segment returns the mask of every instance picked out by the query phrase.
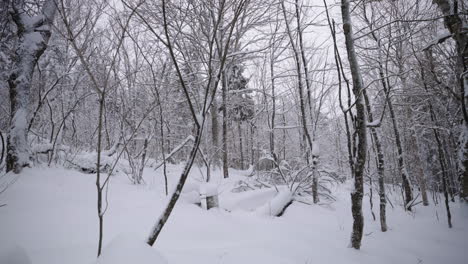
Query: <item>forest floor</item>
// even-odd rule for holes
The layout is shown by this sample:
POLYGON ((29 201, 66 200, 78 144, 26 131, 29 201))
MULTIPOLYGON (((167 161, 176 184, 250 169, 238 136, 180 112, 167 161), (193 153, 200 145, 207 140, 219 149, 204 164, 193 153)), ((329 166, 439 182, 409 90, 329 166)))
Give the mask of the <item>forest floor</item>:
MULTIPOLYGON (((419 204, 412 213, 404 212, 396 195, 391 196, 395 208, 387 205, 389 231, 385 233, 380 232, 378 213, 378 197, 374 194, 374 211, 378 220, 372 220, 368 196, 364 196, 365 233, 360 251, 348 248, 352 222, 350 206, 350 183, 335 186, 332 191, 337 201, 328 204, 312 205, 296 202, 289 206, 282 217, 272 217, 262 216, 249 211, 269 196, 268 190, 246 199, 246 193, 234 193, 230 191, 235 182, 246 177, 246 172, 231 170, 231 178, 225 180, 217 178, 219 173, 213 175, 213 180, 219 187, 221 207, 231 210, 217 209, 207 211, 195 205, 188 203, 186 199, 180 199, 154 247, 172 264, 183 263, 295 263, 400 263, 468 264, 468 206, 451 202, 454 228, 448 229, 445 208, 442 203, 425 207, 419 204)), ((35 168, 24 171, 10 188, 0 196, 0 204, 8 204, 0 208, 0 262, 4 264, 1 255, 15 246, 24 249, 33 264, 94 264, 97 250, 98 226, 96 203, 95 175, 59 168, 35 168)), ((104 221, 104 247, 115 237, 122 233, 130 233, 143 239, 147 236, 167 201, 164 191, 164 181, 161 171, 147 168, 144 173, 145 185, 133 185, 125 175, 113 176, 108 189, 108 206, 104 221)), ((169 191, 177 180, 182 166, 169 166, 169 191)), ((202 171, 194 166, 191 177, 198 178, 202 171)), ((197 181, 192 179, 188 186, 197 181)))

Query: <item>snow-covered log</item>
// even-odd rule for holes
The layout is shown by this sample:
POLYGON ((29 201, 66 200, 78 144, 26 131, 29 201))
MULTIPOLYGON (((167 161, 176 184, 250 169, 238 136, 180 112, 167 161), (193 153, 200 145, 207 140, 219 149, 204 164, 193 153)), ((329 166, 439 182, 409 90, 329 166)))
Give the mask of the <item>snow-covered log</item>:
POLYGON ((288 190, 280 190, 274 198, 269 202, 260 207, 256 210, 256 213, 260 215, 271 216, 281 216, 284 212, 286 209, 292 202, 293 197, 291 192, 288 190))
MULTIPOLYGON (((70 160, 66 161, 74 168, 82 172, 92 174, 97 172, 97 164, 96 166, 97 152, 84 152, 75 156, 74 160, 70 160)), ((102 172, 108 171, 112 166, 114 162, 113 158, 106 155, 102 155, 101 158, 99 171, 102 172)))

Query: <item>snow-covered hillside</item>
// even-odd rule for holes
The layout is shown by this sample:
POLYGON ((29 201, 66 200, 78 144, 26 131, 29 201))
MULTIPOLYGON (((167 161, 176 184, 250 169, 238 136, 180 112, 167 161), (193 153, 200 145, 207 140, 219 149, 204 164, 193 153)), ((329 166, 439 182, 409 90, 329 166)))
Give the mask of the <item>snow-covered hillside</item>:
MULTIPOLYGON (((191 203, 188 195, 183 195, 153 248, 156 256, 162 255, 170 264, 183 263, 355 263, 468 263, 468 254, 466 247, 468 240, 468 211, 465 205, 452 204, 454 228, 448 230, 443 206, 416 207, 413 214, 405 213, 395 195, 391 198, 395 208, 388 205, 388 216, 389 232, 381 233, 378 220, 373 222, 369 207, 368 196, 364 197, 365 230, 362 249, 358 251, 348 247, 352 221, 350 206, 349 183, 338 186, 333 190, 337 201, 329 204, 311 205, 300 202, 293 202, 281 217, 273 217, 258 213, 276 194, 275 188, 241 192, 230 192, 237 181, 246 178, 246 172, 231 170, 231 178, 224 180, 215 178, 222 173, 215 173, 213 181, 219 193, 220 209, 206 210, 191 203)), ((98 227, 96 208, 95 175, 58 168, 35 168, 25 170, 15 182, 0 198, 7 205, 0 208, 0 263, 7 264, 12 254, 23 260, 29 258, 33 264, 88 264, 96 262, 98 227)), ((146 167, 144 175, 147 185, 132 185, 126 176, 114 176, 107 191, 109 204, 105 215, 104 232, 104 258, 114 247, 105 247, 116 237, 132 237, 144 241, 167 201, 162 173, 146 167)), ((194 167, 185 191, 196 190, 201 171, 194 167)), ((170 187, 174 185, 182 168, 178 166, 170 166, 168 170, 170 187)), ((125 256, 134 253, 131 246, 125 256)), ((375 196, 374 205, 379 206, 375 196)), ((374 211, 378 217, 378 207, 374 211)), ((112 242, 119 245, 123 242, 112 242)))

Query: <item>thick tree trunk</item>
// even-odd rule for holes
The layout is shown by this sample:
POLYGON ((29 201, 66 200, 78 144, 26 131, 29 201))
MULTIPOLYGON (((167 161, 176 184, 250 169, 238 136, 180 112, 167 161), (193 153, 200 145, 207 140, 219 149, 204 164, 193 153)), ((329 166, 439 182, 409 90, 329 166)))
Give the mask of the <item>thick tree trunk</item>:
POLYGON ((349 0, 341 0, 341 8, 343 24, 343 30, 345 37, 345 42, 353 83, 353 92, 356 101, 355 105, 356 109, 356 131, 358 143, 357 148, 357 152, 355 168, 354 190, 351 194, 353 222, 353 228, 351 236, 351 246, 356 249, 360 248, 363 234, 364 220, 362 210, 362 199, 364 194, 363 181, 364 168, 366 160, 367 151, 366 114, 362 95, 363 87, 359 64, 355 52, 351 18, 349 8, 349 0))
POLYGON ((461 182, 461 187, 460 196, 463 200, 468 201, 468 111, 467 107, 468 103, 468 95, 466 91, 468 84, 468 35, 466 32, 466 28, 467 22, 464 16, 459 13, 458 1, 440 0, 433 0, 438 6, 444 15, 444 22, 446 27, 450 32, 456 44, 457 56, 457 67, 456 71, 459 78, 458 82, 459 84, 460 90, 462 122, 460 126, 461 133, 459 140, 459 152, 458 156, 459 168, 459 175, 461 182))
POLYGON ((34 70, 39 59, 47 47, 51 34, 50 28, 52 25, 57 8, 54 0, 48 0, 43 5, 41 13, 33 18, 26 15, 25 4, 23 1, 16 1, 12 2, 13 11, 11 14, 13 20, 17 26, 18 44, 13 61, 13 69, 8 79, 10 98, 10 130, 7 139, 6 171, 13 171, 19 174, 24 166, 29 166, 29 147, 27 139, 29 97, 34 70))

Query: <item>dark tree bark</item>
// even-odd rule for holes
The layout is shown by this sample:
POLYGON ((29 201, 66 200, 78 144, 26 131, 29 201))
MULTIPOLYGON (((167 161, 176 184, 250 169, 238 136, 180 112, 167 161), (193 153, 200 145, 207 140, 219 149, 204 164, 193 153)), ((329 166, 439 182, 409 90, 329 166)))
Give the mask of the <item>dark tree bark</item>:
POLYGON ((224 179, 229 177, 228 164, 228 155, 227 150, 228 148, 227 131, 227 85, 226 80, 225 73, 223 73, 222 80, 222 134, 222 155, 223 171, 223 175, 224 179))
POLYGON ((102 204, 103 204, 103 194, 102 196, 103 188, 100 181, 101 177, 100 163, 101 164, 102 133, 103 121, 105 97, 105 90, 100 94, 99 105, 98 130, 97 154, 97 162, 96 166, 97 172, 96 180, 97 196, 97 206, 99 226, 98 250, 97 256, 101 256, 103 237, 103 224, 104 212, 102 204))
POLYGON ((360 249, 363 234, 364 220, 362 210, 362 200, 364 192, 363 183, 364 166, 366 161, 367 149, 366 116, 362 93, 364 87, 363 86, 359 65, 355 51, 354 44, 352 25, 349 8, 349 0, 341 0, 341 9, 343 24, 343 30, 345 37, 345 42, 353 83, 353 93, 355 98, 356 116, 356 131, 358 143, 357 144, 357 152, 355 168, 354 190, 351 194, 353 222, 353 229, 351 237, 351 246, 356 249, 360 249))
POLYGON ((456 72, 459 77, 458 81, 460 89, 460 98, 461 105, 462 123, 460 126, 461 134, 459 144, 459 153, 458 158, 459 166, 459 174, 461 182, 461 187, 460 196, 463 200, 468 201, 468 111, 467 107, 468 103, 468 94, 465 94, 465 90, 468 83, 468 35, 466 32, 466 24, 467 22, 464 16, 459 13, 458 0, 433 0, 433 2, 437 4, 444 16, 445 27, 448 29, 456 43, 457 57, 457 67, 456 72))
POLYGON ((275 151, 275 134, 274 130, 275 126, 276 108, 276 93, 275 88, 274 67, 274 57, 275 59, 274 49, 273 49, 270 55, 270 77, 271 81, 272 97, 272 112, 270 124, 269 139, 270 154, 277 163, 277 157, 275 151))
POLYGON ((244 162, 243 145, 242 127, 241 121, 238 121, 238 125, 239 141, 239 145, 240 159, 239 166, 240 164, 240 169, 243 170, 244 168, 244 162))
POLYGON ((1 166, 3 162, 5 151, 5 142, 4 137, 2 132, 0 130, 0 142, 2 146, 0 154, 0 168, 2 168, 2 166, 1 166))
POLYGON ((218 110, 218 105, 216 99, 213 99, 213 104, 211 108, 211 130, 212 152, 212 156, 211 158, 212 162, 211 162, 215 168, 219 168, 220 166, 219 149, 219 137, 218 110))
MULTIPOLYGON (((447 214, 448 228, 452 228, 451 214, 450 209, 449 203, 448 186, 447 181, 448 183, 448 178, 446 166, 444 161, 445 157, 440 137, 440 135, 436 128, 434 128, 433 131, 435 139, 436 139, 438 152, 439 157, 438 158, 440 165, 440 166, 442 173, 442 186, 444 194, 446 210, 447 214)), ((437 121, 435 117, 435 114, 432 107, 432 105, 429 101, 430 115, 431 113, 431 121, 435 124, 433 125, 437 125, 437 121)))

